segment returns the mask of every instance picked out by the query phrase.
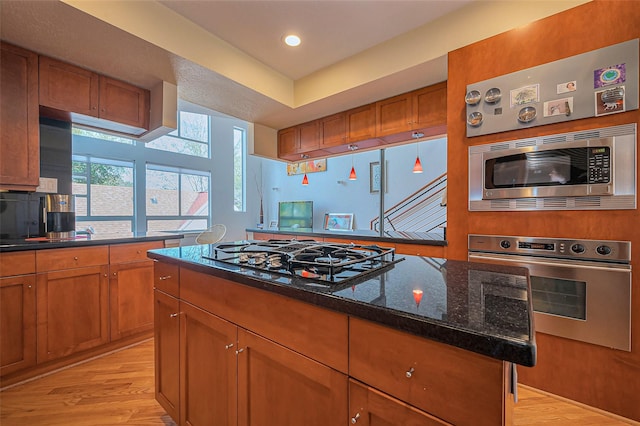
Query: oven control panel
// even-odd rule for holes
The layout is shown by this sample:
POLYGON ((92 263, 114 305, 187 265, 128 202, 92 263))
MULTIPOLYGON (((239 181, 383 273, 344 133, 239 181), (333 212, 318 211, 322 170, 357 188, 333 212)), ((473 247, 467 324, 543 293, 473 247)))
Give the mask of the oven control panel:
POLYGON ((470 252, 497 253, 519 255, 532 255, 536 256, 570 258, 588 260, 602 260, 625 263, 631 262, 631 243, 627 241, 595 240, 581 240, 512 236, 478 235, 468 235, 468 247, 470 252))

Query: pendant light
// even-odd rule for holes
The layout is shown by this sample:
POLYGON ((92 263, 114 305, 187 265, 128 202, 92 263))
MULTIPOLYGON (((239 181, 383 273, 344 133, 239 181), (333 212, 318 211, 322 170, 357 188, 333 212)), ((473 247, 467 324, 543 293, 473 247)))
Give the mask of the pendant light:
POLYGON ((416 144, 416 152, 417 150, 415 163, 413 169, 413 171, 412 172, 417 174, 419 173, 423 173, 423 169, 421 163, 418 150, 418 144, 416 144))
MULTIPOLYGON (((352 167, 349 176, 349 180, 357 180, 357 176, 354 166, 353 152, 352 154, 352 167)), ((358 146, 356 145, 349 145, 348 148, 352 152, 358 149, 358 146)))
POLYGON ((303 178, 302 183, 303 186, 307 186, 309 183, 308 178, 306 173, 305 173, 303 178))
MULTIPOLYGON (((419 173, 423 173, 423 169, 421 163, 419 155, 419 144, 420 143, 416 142, 416 158, 412 172, 417 174, 419 173)), ((423 136, 424 136, 424 134, 416 132, 414 132, 413 137, 417 139, 423 136)))

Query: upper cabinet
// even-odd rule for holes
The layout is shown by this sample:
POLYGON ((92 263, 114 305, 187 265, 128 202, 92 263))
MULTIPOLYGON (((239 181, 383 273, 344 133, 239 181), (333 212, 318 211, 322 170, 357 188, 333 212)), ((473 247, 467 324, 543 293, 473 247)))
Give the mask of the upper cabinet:
POLYGON ((288 161, 298 161, 308 158, 317 158, 349 152, 352 145, 356 145, 358 149, 369 149, 384 144, 409 142, 414 139, 414 133, 423 134, 419 137, 440 135, 446 133, 446 82, 427 87, 329 116, 278 131, 278 157, 288 161))
POLYGON ((38 77, 38 58, 35 53, 1 42, 0 79, 0 91, 2 95, 0 99, 0 190, 13 190, 34 191, 39 183, 40 157, 39 150, 38 77))
POLYGON ((411 140, 415 132, 424 136, 432 136, 446 132, 446 82, 438 84, 383 100, 376 103, 376 136, 382 139, 386 143, 392 143, 411 140))
POLYGON ((100 75, 88 70, 47 57, 41 55, 39 65, 39 101, 45 115, 55 115, 61 111, 70 113, 73 122, 133 135, 141 135, 149 129, 150 92, 124 82, 100 75))

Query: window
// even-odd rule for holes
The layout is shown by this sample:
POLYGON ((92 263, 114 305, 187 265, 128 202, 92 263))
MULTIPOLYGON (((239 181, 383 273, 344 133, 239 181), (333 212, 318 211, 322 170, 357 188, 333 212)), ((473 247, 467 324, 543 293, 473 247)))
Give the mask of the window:
POLYGON ((246 142, 246 134, 245 130, 237 127, 234 127, 234 190, 234 211, 241 212, 246 211, 245 204, 245 174, 246 142))
POLYGON ((160 137, 144 145, 149 148, 189 155, 206 158, 210 157, 209 147, 210 137, 210 117, 207 115, 181 111, 179 112, 178 129, 165 136, 160 137))
POLYGON ((134 211, 134 163, 96 157, 73 155, 72 160, 72 179, 73 183, 72 192, 76 197, 76 215, 78 229, 91 229, 102 234, 129 232, 133 231, 134 211))
POLYGON ((208 227, 209 210, 209 191, 210 173, 175 168, 157 165, 148 164, 146 172, 146 204, 147 226, 148 231, 177 230, 200 230, 208 227))

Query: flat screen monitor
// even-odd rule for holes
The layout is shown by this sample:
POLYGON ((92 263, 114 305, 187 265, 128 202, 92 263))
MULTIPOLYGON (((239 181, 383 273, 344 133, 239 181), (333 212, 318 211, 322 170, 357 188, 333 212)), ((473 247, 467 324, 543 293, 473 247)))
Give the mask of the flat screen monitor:
POLYGON ((313 231, 313 201, 289 201, 287 202, 279 202, 278 223, 278 230, 301 231, 313 231))

